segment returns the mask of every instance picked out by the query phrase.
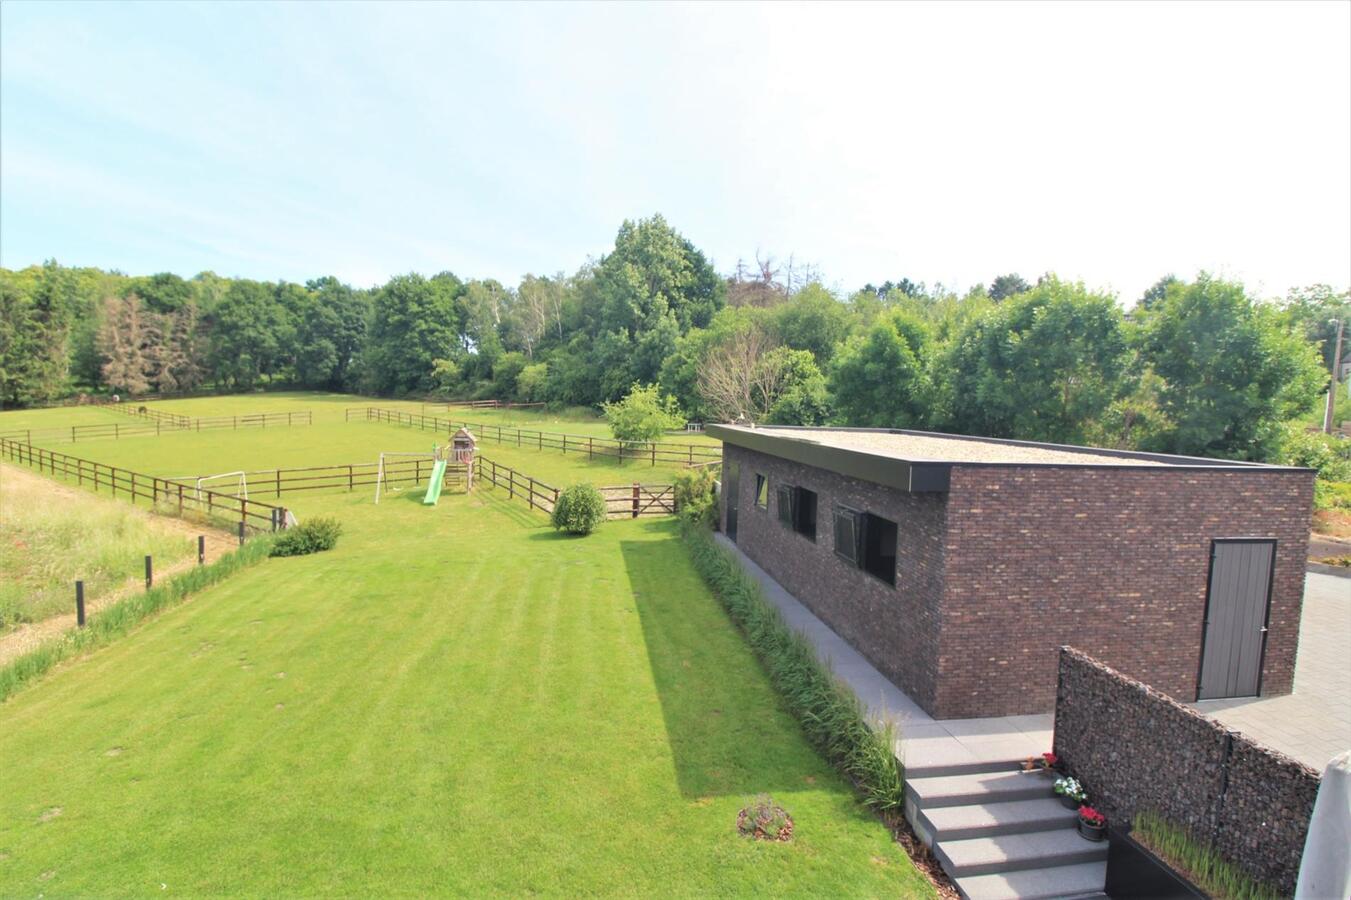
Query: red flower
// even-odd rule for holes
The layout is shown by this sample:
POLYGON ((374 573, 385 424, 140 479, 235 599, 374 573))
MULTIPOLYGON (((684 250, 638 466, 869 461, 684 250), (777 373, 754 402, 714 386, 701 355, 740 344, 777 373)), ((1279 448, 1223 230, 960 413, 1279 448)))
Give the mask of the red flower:
POLYGON ((1093 826, 1101 826, 1105 824, 1106 816, 1092 807, 1085 805, 1081 805, 1079 809, 1079 817, 1087 824, 1093 826))
POLYGON ((1053 767, 1057 765, 1059 761, 1058 757, 1053 752, 1046 752, 1042 754, 1042 756, 1044 762, 1047 767, 1053 767))

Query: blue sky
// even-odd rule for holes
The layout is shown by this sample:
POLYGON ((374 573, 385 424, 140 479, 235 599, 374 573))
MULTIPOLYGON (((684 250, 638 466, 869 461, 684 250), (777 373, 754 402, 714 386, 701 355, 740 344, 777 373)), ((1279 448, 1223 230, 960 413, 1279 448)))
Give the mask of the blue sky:
POLYGON ((830 284, 843 288, 902 276, 964 288, 1010 270, 1031 277, 1049 269, 1132 299, 1163 272, 1221 271, 1274 295, 1295 284, 1351 281, 1351 3, 757 5, 116 4, 5 2, 0 5, 0 265, 16 268, 46 259, 144 273, 168 271, 300 280, 331 273, 364 287, 406 270, 517 281, 522 274, 570 271, 607 250, 622 219, 661 212, 725 270, 760 251, 817 264, 830 284))

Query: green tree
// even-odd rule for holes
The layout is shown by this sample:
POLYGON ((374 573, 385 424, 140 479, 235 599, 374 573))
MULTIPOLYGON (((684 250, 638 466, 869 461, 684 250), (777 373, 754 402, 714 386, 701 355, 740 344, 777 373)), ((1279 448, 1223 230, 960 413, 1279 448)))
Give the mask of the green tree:
POLYGON ((781 347, 766 354, 765 365, 779 369, 779 394, 772 402, 764 419, 767 424, 814 426, 825 424, 832 412, 826 380, 810 351, 781 347))
POLYGON ((910 428, 922 427, 927 424, 933 391, 925 360, 931 342, 928 326, 916 317, 902 310, 894 310, 879 320, 864 334, 851 340, 837 351, 830 379, 830 389, 837 415, 847 425, 910 428))
POLYGON ((1160 406, 1169 423, 1155 439, 1153 448, 1177 453, 1265 460, 1281 442, 1281 422, 1307 410, 1328 383, 1317 351, 1291 324, 1288 317, 1275 307, 1254 302, 1239 283, 1216 279, 1203 272, 1194 282, 1169 284, 1164 296, 1141 317, 1140 350, 1143 363, 1161 378, 1160 406))
POLYGON ((819 366, 828 366, 836 349, 849 334, 852 322, 849 309, 818 283, 811 283, 772 310, 773 327, 779 339, 788 347, 811 352, 819 366))
POLYGON ((659 214, 647 219, 624 222, 616 237, 614 249, 602 259, 596 271, 596 281, 601 303, 600 331, 623 331, 631 337, 655 327, 669 312, 682 335, 692 327, 705 327, 724 302, 725 284, 701 252, 675 230, 659 214))
POLYGON ((1082 284, 1062 282, 1052 276, 1043 279, 1035 288, 1009 299, 969 325, 956 339, 945 363, 944 417, 947 425, 960 432, 996 437, 1071 443, 1083 442, 1100 413, 1130 390, 1126 369, 1130 360, 1120 311, 1113 297, 1088 292, 1082 284))
POLYGON ((615 438, 626 443, 639 444, 654 441, 667 431, 682 426, 685 420, 673 397, 660 395, 658 386, 634 384, 629 393, 619 401, 603 404, 604 414, 615 438))
POLYGON ((231 283, 212 316, 212 344, 209 356, 209 367, 216 381, 236 389, 248 390, 254 388, 264 378, 276 375, 289 361, 285 355, 293 343, 294 326, 288 311, 277 299, 274 287, 266 283, 244 280, 236 280, 231 283))
POLYGON ((991 284, 988 294, 990 299, 997 302, 1028 291, 1031 286, 1019 275, 1014 273, 998 276, 991 284))
POLYGON ((462 283, 448 272, 429 279, 413 274, 394 277, 376 292, 367 346, 365 372, 368 388, 380 394, 391 394, 429 391, 433 385, 432 374, 435 360, 446 358, 460 345, 459 319, 456 301, 462 290, 462 283))
POLYGON ((521 370, 516 380, 516 398, 524 402, 535 402, 544 399, 548 380, 548 362, 540 362, 527 365, 521 370))

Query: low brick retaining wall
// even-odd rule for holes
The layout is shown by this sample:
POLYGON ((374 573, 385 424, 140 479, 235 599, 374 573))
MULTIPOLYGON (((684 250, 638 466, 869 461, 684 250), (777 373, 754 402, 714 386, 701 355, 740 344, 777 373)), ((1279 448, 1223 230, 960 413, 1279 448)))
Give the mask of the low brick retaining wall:
POLYGON ((1055 718, 1054 752, 1062 758, 1069 772, 1084 783, 1092 803, 1117 824, 1126 824, 1138 811, 1151 810, 1176 825, 1188 828, 1196 839, 1213 844, 1220 853, 1251 876, 1287 894, 1293 893, 1320 776, 1314 770, 1225 728, 1159 692, 1067 647, 1060 651, 1055 718))

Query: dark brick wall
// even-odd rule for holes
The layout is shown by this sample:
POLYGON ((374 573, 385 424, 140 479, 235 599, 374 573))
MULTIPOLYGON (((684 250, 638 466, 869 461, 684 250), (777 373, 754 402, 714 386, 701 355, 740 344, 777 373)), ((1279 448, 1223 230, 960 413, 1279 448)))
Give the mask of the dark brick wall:
POLYGON ((1174 824, 1188 828, 1196 839, 1214 845, 1224 856, 1254 878, 1289 894, 1293 891, 1320 777, 1310 768, 1225 729, 1161 693, 1067 647, 1059 653, 1054 748, 1070 772, 1084 783, 1090 802, 1117 824, 1127 824, 1138 811, 1151 810, 1174 824))
POLYGON ((1068 643, 1181 700, 1195 700, 1200 663, 1211 539, 1225 537, 1268 537, 1277 539, 1270 619, 1261 688, 1263 694, 1289 693, 1292 685, 1312 501, 1313 475, 1307 472, 1193 471, 1165 468, 953 467, 948 505, 941 675, 935 714, 945 718, 1046 712, 1054 702, 1057 647, 1068 643))
POLYGON ((936 718, 961 718, 1049 712, 1055 700, 1057 647, 1069 643, 1181 700, 1194 700, 1200 666, 1211 540, 1228 536, 1277 539, 1268 636, 1261 685, 1262 694, 1288 693, 1292 686, 1314 479, 1310 472, 1202 471, 1165 467, 953 467, 949 494, 911 494, 725 444, 725 459, 741 464, 738 545, 936 718), (900 523, 896 588, 888 586, 834 557, 830 510, 837 502, 874 512, 900 523), (773 485, 785 482, 808 487, 819 494, 818 540, 815 545, 778 523, 773 485), (753 506, 755 472, 770 476, 769 510, 753 506))
POLYGON ((740 464, 737 545, 926 710, 934 706, 940 643, 938 621, 943 578, 945 502, 942 493, 910 494, 726 444, 724 461, 740 464), (833 553, 833 509, 838 503, 874 513, 898 522, 898 571, 895 588, 845 562, 833 553), (778 522, 775 487, 786 482, 815 491, 818 496, 818 524, 815 544, 778 522), (755 473, 767 474, 770 483, 768 510, 754 507, 755 473))

